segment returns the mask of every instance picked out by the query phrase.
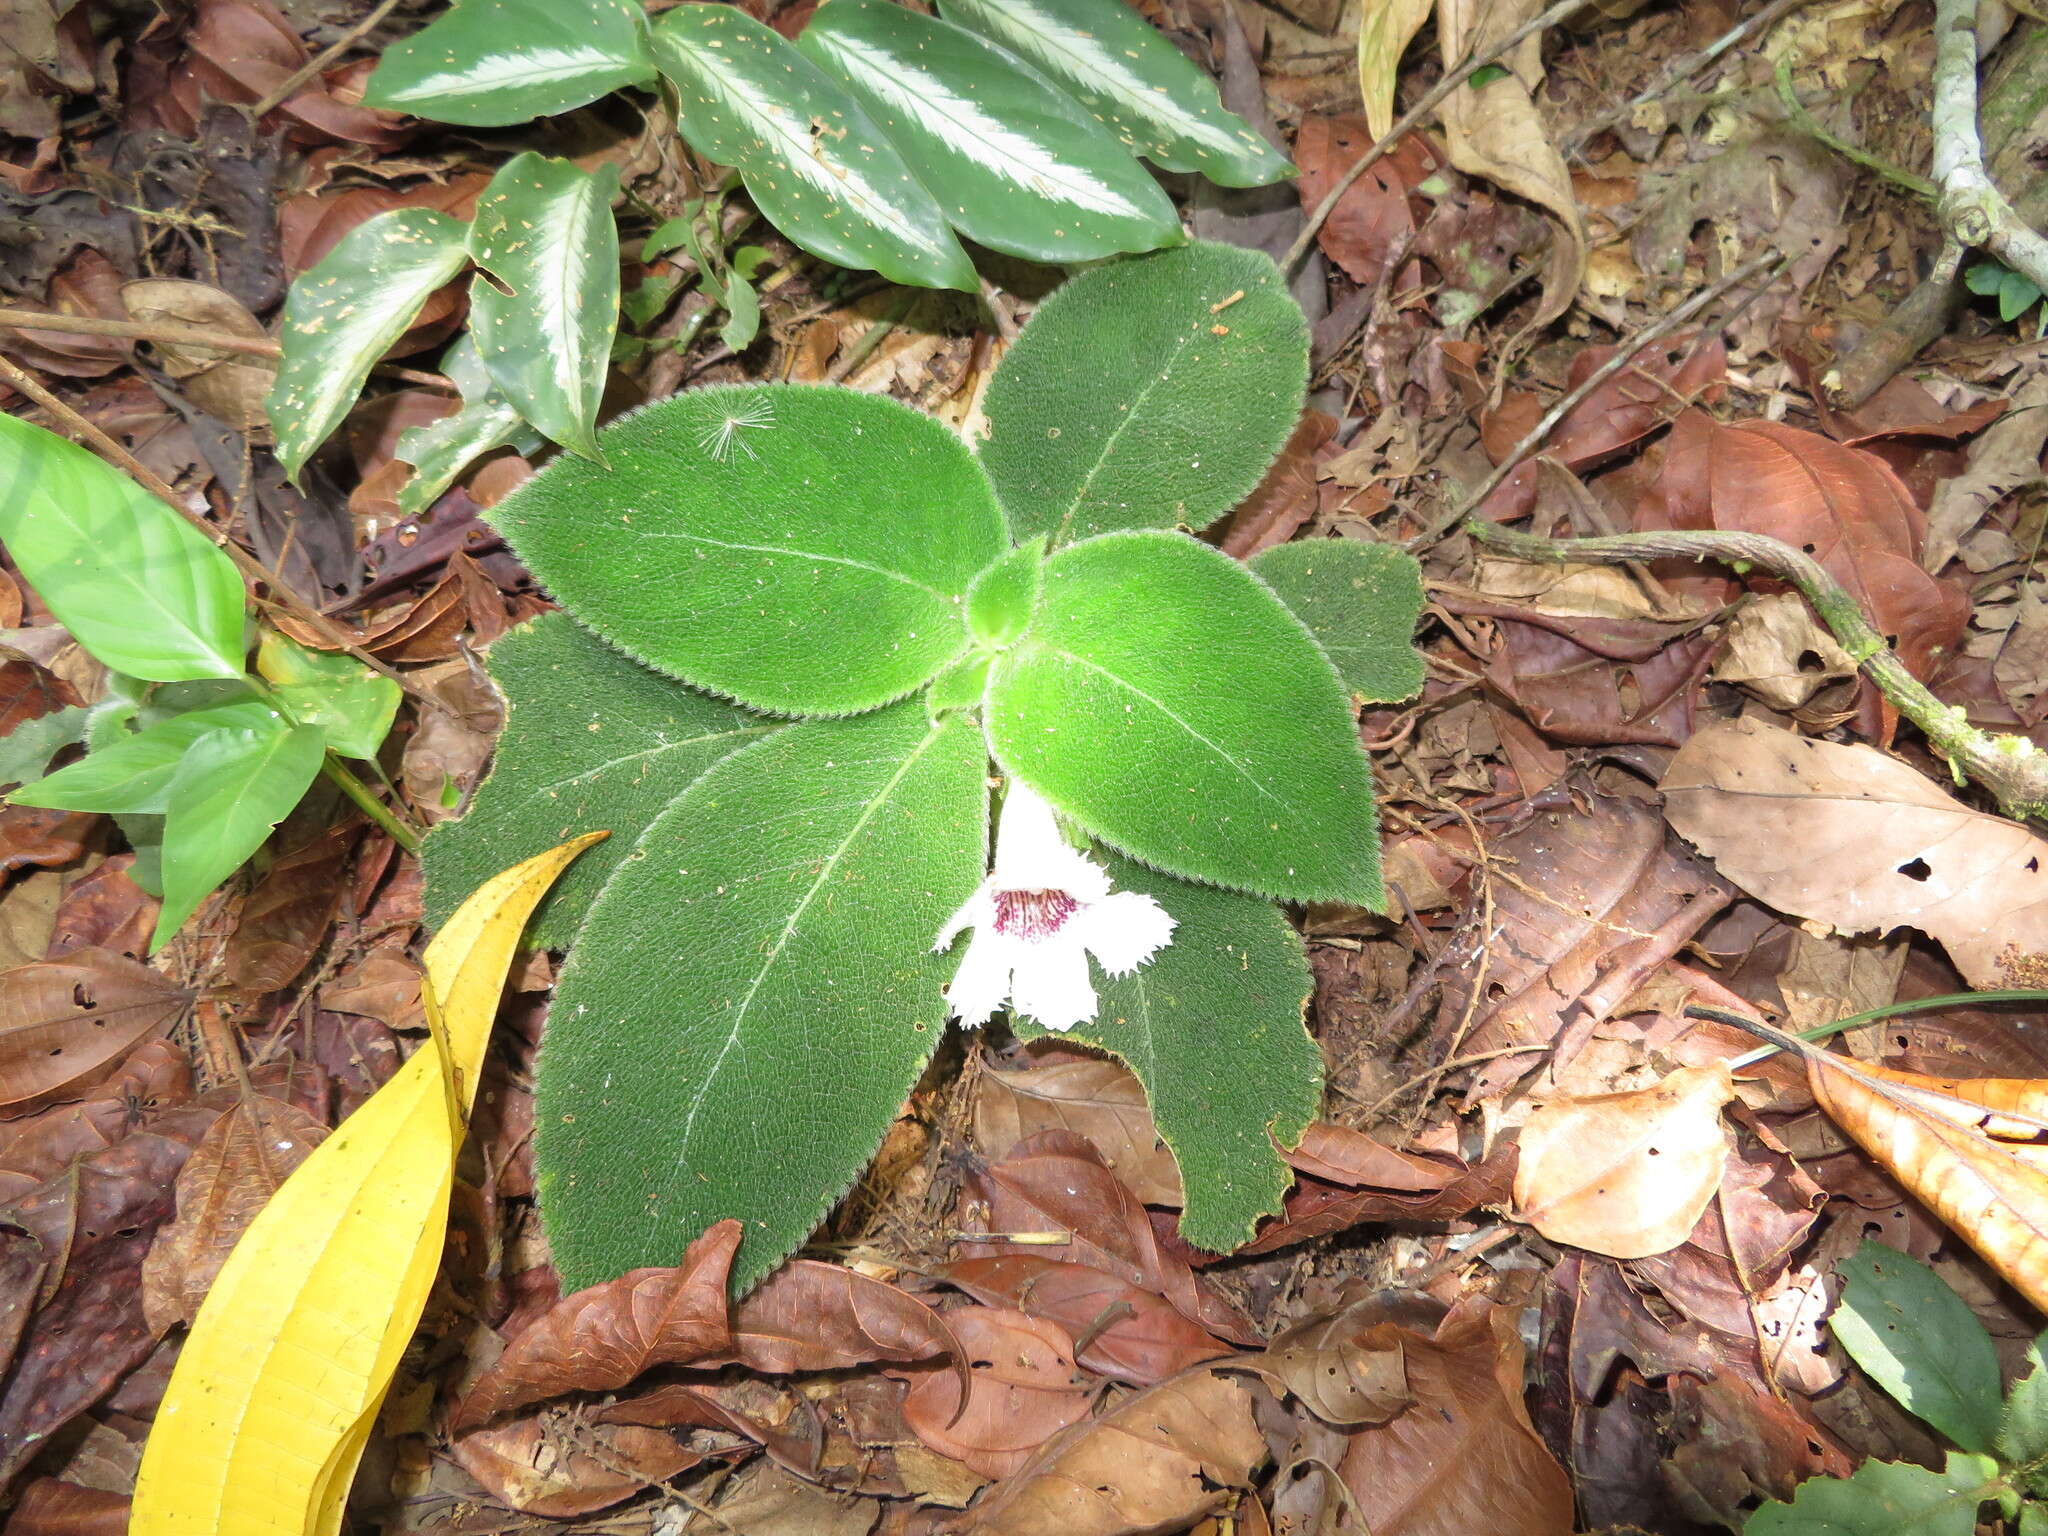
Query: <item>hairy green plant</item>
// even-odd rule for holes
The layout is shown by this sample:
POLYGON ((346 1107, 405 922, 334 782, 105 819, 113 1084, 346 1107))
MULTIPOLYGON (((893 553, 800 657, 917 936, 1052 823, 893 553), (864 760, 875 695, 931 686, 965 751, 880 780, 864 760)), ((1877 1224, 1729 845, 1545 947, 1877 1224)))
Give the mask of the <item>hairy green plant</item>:
POLYGON ((568 945, 537 1078, 539 1194, 555 1257, 572 1288, 672 1258, 693 1234, 726 1215, 748 1223, 735 1283, 750 1286, 803 1241, 869 1160, 949 1020, 981 1024, 1006 1006, 1017 1031, 1066 1030, 1132 1065, 1185 1175, 1184 1235, 1209 1249, 1237 1247, 1279 1203, 1291 1177, 1280 1155, 1315 1114, 1322 1061, 1302 1022, 1309 981, 1300 943, 1273 900, 1382 903, 1375 810, 1352 703, 1406 697, 1421 681, 1411 638, 1423 596, 1414 559, 1395 549, 1318 543, 1315 559, 1266 557, 1277 584, 1191 537, 1255 484, 1300 411, 1307 373, 1307 326, 1265 257, 1202 244, 1089 271, 1040 309, 990 385, 994 434, 980 456, 936 422, 888 400, 830 387, 728 385, 648 406, 597 434, 604 463, 561 458, 490 515, 565 611, 504 637, 491 660, 510 711, 496 766, 466 813, 425 840, 429 921, 443 919, 479 871, 590 829, 613 830, 539 912, 535 938, 568 945), (1108 483, 1141 488, 1152 463, 1169 497, 1099 494, 1057 457, 1064 445, 1108 483), (1099 317, 1114 310, 1116 351, 1105 367, 1099 317), (1128 435, 1087 429, 1127 416, 1128 435))

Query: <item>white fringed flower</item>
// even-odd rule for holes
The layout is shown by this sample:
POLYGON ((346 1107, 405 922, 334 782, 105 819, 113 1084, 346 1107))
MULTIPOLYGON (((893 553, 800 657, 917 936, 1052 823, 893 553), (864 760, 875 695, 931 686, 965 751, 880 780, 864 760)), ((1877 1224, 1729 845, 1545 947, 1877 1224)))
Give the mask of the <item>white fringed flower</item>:
POLYGON ((1006 1003, 1050 1030, 1064 1031, 1093 1018, 1099 1005, 1086 958, 1091 953, 1112 978, 1130 973, 1170 942, 1177 922, 1150 896, 1132 892, 1111 893, 1111 880, 1102 868, 1063 840, 1049 805, 1026 785, 1011 780, 999 820, 993 871, 939 934, 934 950, 946 950, 966 926, 975 931, 947 994, 952 1014, 967 1026, 981 1025, 1006 1003))

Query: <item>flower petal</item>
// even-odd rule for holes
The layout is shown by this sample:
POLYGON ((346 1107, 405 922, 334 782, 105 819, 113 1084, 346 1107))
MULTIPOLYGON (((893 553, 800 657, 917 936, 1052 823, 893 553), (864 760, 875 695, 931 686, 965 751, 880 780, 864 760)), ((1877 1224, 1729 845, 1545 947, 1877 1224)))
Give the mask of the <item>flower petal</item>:
POLYGON ((1013 968, 1020 946, 995 933, 992 928, 979 928, 970 942, 947 993, 948 1010, 967 1028, 985 1024, 1009 1000, 1013 968))
POLYGON ((1086 906, 1071 919, 1069 924, 1111 977, 1129 974, 1170 943, 1177 921, 1151 896, 1134 892, 1119 892, 1086 906))
POLYGON ((1047 1030, 1064 1031, 1093 1018, 1099 1002, 1090 978, 1086 950, 1070 926, 1057 935, 1035 942, 1017 962, 1010 990, 1013 1010, 1028 1015, 1047 1030))
POLYGON ((986 880, 949 920, 939 933, 933 945, 934 953, 950 948, 960 931, 968 926, 978 929, 990 927, 994 919, 993 881, 986 880))
POLYGON ((997 888, 1008 890, 1060 890, 1085 903, 1101 899, 1111 890, 1107 874, 1084 854, 1070 846, 1061 835, 1051 807, 1025 783, 1013 777, 1009 781, 998 825, 992 880, 997 888))

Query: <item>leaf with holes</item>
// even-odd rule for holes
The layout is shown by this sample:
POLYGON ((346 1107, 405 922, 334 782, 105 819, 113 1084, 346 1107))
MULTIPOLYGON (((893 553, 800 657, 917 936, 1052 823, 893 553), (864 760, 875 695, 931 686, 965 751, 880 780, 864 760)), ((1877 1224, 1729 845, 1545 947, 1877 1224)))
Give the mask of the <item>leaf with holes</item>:
POLYGON ((548 436, 586 457, 599 458, 593 433, 617 327, 619 300, 619 245, 611 204, 618 187, 618 168, 609 164, 592 173, 571 162, 526 152, 505 164, 479 197, 469 235, 469 251, 482 270, 472 284, 470 321, 479 354, 498 391, 529 421, 548 436))
POLYGON ((761 211, 798 245, 841 266, 875 270, 895 282, 972 291, 979 283, 972 263, 954 238, 938 203, 851 95, 798 48, 733 6, 689 4, 665 12, 651 30, 655 59, 674 87, 680 124, 691 145, 715 161, 736 167, 761 211))
POLYGON ((1043 262, 1071 262, 1176 244, 1183 238, 1178 217, 1160 186, 1099 122, 1032 66, 997 44, 952 23, 915 14, 887 0, 833 0, 806 26, 798 45, 846 86, 886 133, 959 230, 986 247, 1043 262))
POLYGON ((193 996, 159 971, 111 951, 86 946, 57 959, 31 963, 0 972, 0 1104, 13 1105, 40 1098, 101 1069, 177 1018, 190 1004, 193 996))
POLYGON ((505 127, 572 110, 620 88, 650 83, 655 69, 646 45, 644 12, 628 0, 460 0, 419 33, 386 49, 364 92, 364 105, 409 113, 437 121, 483 127, 505 127))
POLYGON ((993 40, 1040 67, 1123 139, 1128 148, 1170 171, 1198 171, 1223 186, 1260 186, 1288 177, 1292 167, 1254 129, 1223 107, 1215 83, 1159 32, 1130 9, 1098 0, 941 0, 946 17, 993 40))
POLYGON ((1055 290, 1004 357, 986 393, 990 435, 980 453, 1019 537, 1047 534, 1059 543, 1114 529, 1209 525, 1256 487, 1296 426, 1308 373, 1308 329, 1272 260, 1259 253, 1205 242, 1089 271, 1055 290))
POLYGON ((733 1283, 743 1293, 800 1244, 871 1157, 943 1031, 949 960, 930 951, 934 934, 982 880, 986 855, 985 750, 979 729, 962 714, 931 724, 918 702, 855 719, 798 723, 722 760, 681 795, 649 829, 592 906, 558 985, 537 1076, 537 1169, 542 1213, 566 1290, 672 1259, 685 1239, 727 1215, 748 1224, 733 1283))

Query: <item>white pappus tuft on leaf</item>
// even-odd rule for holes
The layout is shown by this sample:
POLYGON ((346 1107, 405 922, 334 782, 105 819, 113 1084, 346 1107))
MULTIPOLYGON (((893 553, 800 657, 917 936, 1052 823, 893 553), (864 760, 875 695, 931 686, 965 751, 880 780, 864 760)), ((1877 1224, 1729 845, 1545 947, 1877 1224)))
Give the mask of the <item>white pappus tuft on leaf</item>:
POLYGON ((744 403, 734 402, 723 404, 714 419, 706 423, 698 436, 698 444, 714 461, 725 462, 736 446, 751 459, 757 457, 752 448, 740 434, 747 430, 767 430, 775 425, 773 403, 765 398, 757 398, 744 403))

